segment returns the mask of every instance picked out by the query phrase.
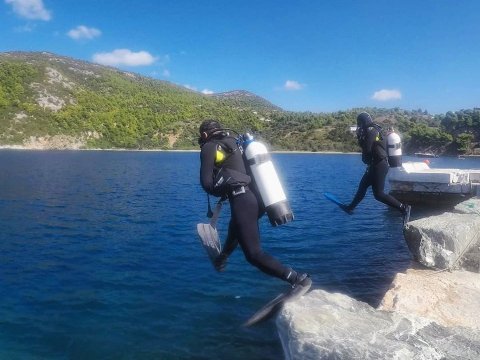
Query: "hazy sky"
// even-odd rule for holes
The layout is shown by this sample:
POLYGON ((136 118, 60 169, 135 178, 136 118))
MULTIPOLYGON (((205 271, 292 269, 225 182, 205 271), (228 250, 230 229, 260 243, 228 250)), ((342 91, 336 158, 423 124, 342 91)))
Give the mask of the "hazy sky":
POLYGON ((114 1, 104 0, 0 0, 0 51, 46 51, 107 65, 168 81, 205 93, 243 89, 259 95, 287 110, 326 112, 369 106, 390 108, 423 109, 435 114, 480 106, 480 0, 289 0, 241 0, 156 0, 114 1))

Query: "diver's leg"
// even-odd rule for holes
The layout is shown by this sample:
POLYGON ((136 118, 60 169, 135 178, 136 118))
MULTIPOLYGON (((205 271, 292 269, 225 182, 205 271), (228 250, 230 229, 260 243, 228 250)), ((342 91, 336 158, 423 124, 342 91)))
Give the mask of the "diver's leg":
POLYGON ((231 255, 231 254, 235 249, 238 245, 238 241, 237 238, 235 225, 232 219, 231 219, 229 224, 228 233, 227 237, 224 244, 224 249, 223 247, 222 253, 226 253, 227 257, 231 255))
POLYGON ((403 213, 402 203, 400 202, 392 196, 384 192, 385 180, 388 173, 389 167, 387 162, 384 160, 374 166, 372 170, 372 188, 375 199, 389 206, 397 209, 403 213))
POLYGON ((262 250, 260 242, 260 237, 257 218, 259 213, 259 207, 257 199, 252 191, 248 191, 245 193, 233 198, 232 215, 237 230, 238 240, 247 261, 258 269, 267 274, 281 279, 292 283, 297 279, 297 273, 291 269, 285 266, 279 261, 262 250))
POLYGON ((384 192, 384 187, 386 175, 388 174, 389 167, 387 161, 385 160, 380 163, 376 165, 372 174, 372 187, 374 195, 377 200, 382 202, 389 206, 393 207, 401 212, 403 216, 403 222, 404 226, 409 222, 410 216, 411 206, 407 204, 403 204, 392 196, 384 192))
POLYGON ((357 191, 352 201, 347 207, 348 211, 353 211, 358 204, 362 201, 366 194, 366 192, 368 188, 371 184, 370 177, 370 173, 371 169, 369 167, 366 172, 364 174, 359 184, 358 190, 357 191))
POLYGON ((237 234, 236 227, 233 219, 231 219, 229 225, 227 237, 221 252, 217 257, 214 262, 215 269, 220 272, 224 271, 228 258, 233 252, 238 245, 237 234))

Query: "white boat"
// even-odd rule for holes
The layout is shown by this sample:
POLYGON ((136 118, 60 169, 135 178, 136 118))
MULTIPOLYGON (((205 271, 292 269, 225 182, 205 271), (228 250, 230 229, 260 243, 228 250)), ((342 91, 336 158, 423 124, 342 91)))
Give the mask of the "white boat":
POLYGON ((406 162, 400 167, 390 169, 389 174, 390 193, 400 201, 404 201, 410 204, 427 203, 453 203, 462 201, 473 196, 480 196, 480 170, 464 169, 452 169, 430 168, 428 164, 424 162, 406 162))
POLYGON ((417 157, 428 158, 435 158, 439 156, 433 153, 422 153, 418 152, 413 154, 417 157))

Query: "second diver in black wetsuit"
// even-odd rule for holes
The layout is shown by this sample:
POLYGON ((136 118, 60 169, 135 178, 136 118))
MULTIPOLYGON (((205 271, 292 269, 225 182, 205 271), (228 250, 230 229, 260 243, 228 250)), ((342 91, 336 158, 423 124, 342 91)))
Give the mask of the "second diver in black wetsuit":
POLYGON ((357 138, 362 150, 362 161, 367 165, 367 169, 360 182, 356 195, 350 204, 341 206, 343 210, 352 215, 356 206, 362 201, 366 194, 367 190, 371 185, 375 199, 383 203, 400 211, 404 218, 404 225, 409 219, 411 205, 403 204, 390 195, 384 192, 385 180, 389 170, 388 157, 386 149, 386 139, 381 136, 380 127, 374 123, 371 117, 368 113, 364 112, 358 115, 357 120, 357 138))
POLYGON ((261 247, 258 220, 264 213, 263 204, 245 164, 243 155, 237 144, 237 140, 233 137, 215 120, 204 120, 199 129, 200 134, 199 143, 201 147, 200 156, 201 160, 200 177, 201 186, 207 193, 219 197, 228 198, 231 209, 231 217, 227 237, 222 251, 215 261, 215 269, 222 272, 226 264, 227 259, 239 244, 248 262, 263 272, 288 282, 294 287, 298 284, 302 285, 309 275, 299 273, 285 266, 276 259, 263 251, 261 247))

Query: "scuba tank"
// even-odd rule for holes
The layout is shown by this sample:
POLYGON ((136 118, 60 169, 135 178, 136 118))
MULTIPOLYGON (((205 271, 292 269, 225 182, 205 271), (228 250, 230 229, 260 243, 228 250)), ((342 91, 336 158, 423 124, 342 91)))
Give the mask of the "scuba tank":
POLYGON ((269 154, 265 145, 255 140, 251 135, 247 133, 243 137, 243 154, 252 174, 271 224, 275 226, 284 224, 293 220, 294 216, 279 179, 269 154))
POLYGON ((399 134, 395 133, 393 129, 389 129, 387 137, 387 148, 388 162, 390 167, 402 167, 402 157, 401 140, 399 134))

